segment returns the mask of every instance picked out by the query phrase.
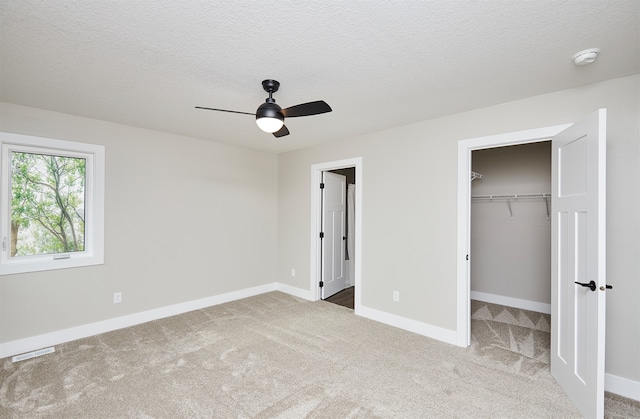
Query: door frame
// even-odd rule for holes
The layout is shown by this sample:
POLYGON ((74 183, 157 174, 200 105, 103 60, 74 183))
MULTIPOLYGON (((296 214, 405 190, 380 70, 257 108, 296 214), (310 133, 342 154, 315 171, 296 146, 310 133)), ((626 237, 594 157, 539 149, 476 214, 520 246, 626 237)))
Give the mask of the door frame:
POLYGON ((477 150, 547 141, 573 124, 563 124, 554 126, 474 138, 458 141, 458 173, 457 248, 457 317, 456 344, 461 347, 468 347, 471 341, 470 302, 470 256, 471 172, 471 157, 472 151, 477 150))
POLYGON ((363 180, 362 157, 357 157, 346 159, 315 164, 311 165, 311 184, 310 251, 310 286, 311 296, 315 302, 321 298, 321 292, 319 286, 321 275, 321 245, 319 235, 321 228, 322 213, 321 206, 321 192, 319 185, 322 180, 322 173, 326 171, 355 167, 356 190, 355 205, 355 285, 354 308, 355 314, 359 314, 361 308, 362 280, 361 276, 362 268, 362 198, 363 180))

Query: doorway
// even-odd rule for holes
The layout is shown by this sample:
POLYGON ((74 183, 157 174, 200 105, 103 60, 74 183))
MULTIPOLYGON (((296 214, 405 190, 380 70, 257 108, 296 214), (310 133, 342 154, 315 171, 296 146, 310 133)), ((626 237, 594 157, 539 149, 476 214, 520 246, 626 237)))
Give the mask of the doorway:
POLYGON ((529 371, 549 369, 550 356, 551 304, 551 227, 550 213, 551 181, 551 141, 473 150, 472 155, 470 238, 471 242, 470 279, 470 313, 472 349, 511 365, 516 365, 529 371))
POLYGON ((351 275, 353 287, 353 308, 357 315, 361 309, 362 282, 361 272, 362 260, 361 256, 362 252, 361 240, 362 234, 362 196, 363 184, 362 157, 347 159, 311 165, 311 259, 310 289, 315 300, 322 299, 322 292, 320 286, 322 279, 322 242, 321 235, 323 229, 322 222, 322 191, 320 187, 325 172, 340 171, 347 169, 353 172, 355 187, 352 229, 350 234, 353 238, 353 248, 349 255, 349 261, 353 266, 351 275))
POLYGON ((457 304, 457 346, 468 347, 471 341, 470 312, 471 287, 470 280, 470 256, 471 252, 470 239, 471 205, 471 199, 472 151, 478 150, 546 141, 571 126, 571 124, 561 125, 537 129, 459 141, 458 146, 458 235, 457 304))
POLYGON ((323 172, 322 207, 322 231, 325 235, 322 239, 322 283, 321 290, 322 298, 326 301, 352 309, 354 308, 355 288, 354 276, 355 244, 354 240, 355 208, 355 192, 357 188, 355 176, 355 167, 350 167, 323 172))

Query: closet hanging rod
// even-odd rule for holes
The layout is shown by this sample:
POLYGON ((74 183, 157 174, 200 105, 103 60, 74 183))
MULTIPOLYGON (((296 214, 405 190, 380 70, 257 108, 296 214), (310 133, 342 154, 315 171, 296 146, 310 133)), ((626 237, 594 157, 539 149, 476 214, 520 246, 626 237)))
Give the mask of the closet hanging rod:
POLYGON ((551 198, 551 194, 545 193, 529 193, 525 194, 504 194, 482 195, 472 195, 471 198, 475 200, 493 200, 516 199, 544 199, 551 198))
POLYGON ((514 218, 511 203, 512 200, 527 199, 531 200, 540 199, 544 199, 546 206, 546 219, 549 220, 550 214, 550 206, 551 194, 545 193, 530 193, 526 194, 506 194, 484 195, 477 195, 471 196, 472 200, 479 201, 490 201, 506 202, 511 220, 514 218))

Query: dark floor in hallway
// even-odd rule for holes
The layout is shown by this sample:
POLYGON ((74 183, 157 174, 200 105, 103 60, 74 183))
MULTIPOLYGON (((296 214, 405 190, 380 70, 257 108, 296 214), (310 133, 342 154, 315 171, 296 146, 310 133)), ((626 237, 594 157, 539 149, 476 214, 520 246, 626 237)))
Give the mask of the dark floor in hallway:
POLYGON ((324 300, 332 303, 352 309, 354 309, 354 301, 355 287, 353 286, 340 291, 324 300))

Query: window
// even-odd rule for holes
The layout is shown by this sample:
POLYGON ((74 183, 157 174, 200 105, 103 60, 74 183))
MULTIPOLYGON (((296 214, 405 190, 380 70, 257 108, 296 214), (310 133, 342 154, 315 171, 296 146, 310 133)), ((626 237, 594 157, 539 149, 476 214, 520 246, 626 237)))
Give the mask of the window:
POLYGON ((7 133, 0 133, 0 228, 1 234, 0 275, 102 264, 104 260, 104 147, 102 146, 7 133))

